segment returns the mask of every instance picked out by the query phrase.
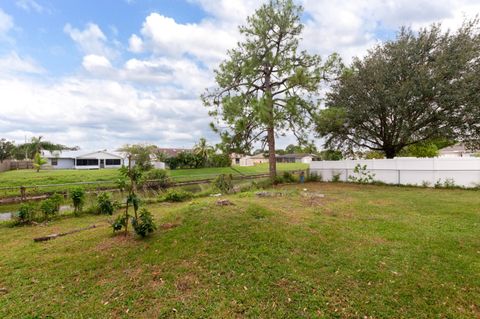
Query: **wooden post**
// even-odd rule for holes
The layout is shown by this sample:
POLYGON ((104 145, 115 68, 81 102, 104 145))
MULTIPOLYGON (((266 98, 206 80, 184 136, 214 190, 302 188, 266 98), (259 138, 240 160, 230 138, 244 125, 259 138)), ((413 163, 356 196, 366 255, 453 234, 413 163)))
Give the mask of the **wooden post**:
POLYGON ((21 186, 20 189, 21 196, 21 200, 23 203, 26 199, 26 188, 25 186, 21 186))

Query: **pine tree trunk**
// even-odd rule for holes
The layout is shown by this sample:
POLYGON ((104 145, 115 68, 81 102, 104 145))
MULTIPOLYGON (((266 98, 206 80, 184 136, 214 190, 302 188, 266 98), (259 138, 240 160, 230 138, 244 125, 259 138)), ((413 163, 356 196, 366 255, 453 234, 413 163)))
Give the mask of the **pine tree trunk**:
POLYGON ((269 173, 271 181, 274 183, 276 178, 276 165, 275 142, 274 119, 274 103, 272 97, 271 76, 269 71, 270 67, 267 64, 265 68, 266 73, 265 80, 265 92, 267 100, 267 104, 269 117, 268 120, 267 139, 269 154, 269 173))
POLYGON ((268 129, 267 134, 267 139, 269 154, 269 171, 270 179, 274 182, 276 178, 276 164, 275 143, 275 137, 274 128, 272 127, 268 129))

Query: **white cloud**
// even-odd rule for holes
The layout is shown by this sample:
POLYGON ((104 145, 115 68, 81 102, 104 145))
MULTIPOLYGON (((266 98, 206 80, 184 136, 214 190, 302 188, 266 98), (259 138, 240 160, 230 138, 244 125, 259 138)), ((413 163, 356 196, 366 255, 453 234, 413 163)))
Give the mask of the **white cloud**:
POLYGON ((45 72, 45 70, 35 62, 32 58, 28 57, 21 58, 16 52, 13 51, 8 54, 0 57, 0 70, 6 74, 8 73, 12 74, 21 73, 39 74, 45 72))
MULTIPOLYGON (((181 57, 185 55, 191 55, 198 59, 207 63, 216 62, 222 59, 228 49, 234 46, 237 40, 235 35, 218 27, 217 25, 207 20, 200 23, 182 24, 177 23, 173 18, 163 16, 157 13, 152 13, 146 18, 141 31, 143 38, 143 47, 158 55, 164 55, 176 57, 181 57)), ((135 36, 133 41, 139 43, 135 36)))
POLYGON ((109 58, 115 58, 118 54, 118 52, 110 47, 109 47, 107 38, 98 25, 92 23, 88 23, 83 31, 73 27, 69 24, 66 24, 64 28, 64 32, 68 34, 71 38, 77 45, 82 52, 86 54, 91 54, 108 57, 109 58))
POLYGON ((13 18, 9 15, 6 13, 0 8, 0 41, 2 38, 6 38, 7 34, 14 26, 13 18))
POLYGON ((31 12, 29 11, 34 11, 38 13, 50 12, 51 11, 34 0, 17 0, 15 3, 18 7, 26 11, 31 12))
MULTIPOLYGON (((150 142, 166 146, 190 146, 202 135, 214 141, 218 139, 207 126, 210 120, 198 97, 206 87, 213 85, 214 77, 213 70, 226 55, 227 50, 235 47, 239 37, 237 26, 245 23, 247 17, 264 1, 248 0, 188 0, 198 5, 206 12, 206 18, 195 23, 182 23, 159 13, 149 13, 138 30, 132 30, 128 43, 118 43, 109 39, 97 24, 89 23, 82 29, 67 24, 64 30, 83 52, 82 72, 71 77, 52 79, 45 75, 38 79, 38 74, 44 70, 31 59, 13 52, 0 58, 0 70, 9 72, 0 72, 0 95, 5 102, 0 108, 0 136, 23 140, 24 135, 43 135, 52 140, 71 145, 79 145, 85 148, 113 148, 125 143, 150 142), (122 48, 129 48, 128 58, 120 55, 122 48), (34 78, 26 73, 37 73, 34 78)), ((353 55, 363 55, 367 49, 384 37, 388 37, 403 24, 417 29, 436 21, 443 21, 446 27, 457 27, 465 15, 469 16, 480 11, 480 3, 475 0, 442 0, 434 1, 420 0, 415 2, 407 0, 352 0, 348 1, 330 0, 298 0, 306 8, 304 37, 301 47, 324 56, 336 51, 349 61, 353 55)), ((14 28, 13 18, 0 9, 0 39, 14 28)), ((291 135, 279 140, 279 147, 292 142, 291 135)))
POLYGON ((436 22, 442 22, 445 28, 457 28, 465 16, 471 17, 480 12, 480 2, 473 0, 439 0, 435 1, 427 0, 412 1, 406 0, 332 1, 304 0, 302 2, 309 17, 305 29, 303 46, 312 51, 325 56, 334 51, 338 52, 348 61, 354 56, 363 56, 367 50, 380 40, 382 32, 394 33, 402 26, 409 26, 416 30, 436 22))
POLYGON ((101 75, 104 74, 110 74, 112 69, 112 66, 110 62, 106 57, 92 54, 83 57, 82 65, 85 69, 93 74, 101 75))
POLYGON ((139 53, 143 51, 143 43, 142 39, 135 34, 133 34, 129 39, 129 50, 135 53, 139 53))
POLYGON ((156 91, 140 89, 130 85, 108 80, 96 80, 73 78, 65 78, 51 83, 18 78, 12 79, 0 78, 0 96, 9 103, 3 104, 0 116, 0 135, 19 141, 23 140, 24 135, 42 134, 47 138, 70 145, 79 145, 84 148, 114 148, 126 143, 132 143, 142 141, 168 146, 191 146, 202 134, 209 121, 206 111, 198 100, 189 100, 166 97, 156 91))

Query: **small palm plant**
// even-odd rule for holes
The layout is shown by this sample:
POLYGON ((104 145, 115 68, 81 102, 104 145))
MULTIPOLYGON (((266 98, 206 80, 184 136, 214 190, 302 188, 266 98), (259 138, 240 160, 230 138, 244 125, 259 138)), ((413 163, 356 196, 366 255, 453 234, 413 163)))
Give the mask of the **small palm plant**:
POLYGON ((39 172, 41 168, 41 166, 47 163, 47 161, 41 156, 39 152, 37 152, 34 157, 33 164, 33 165, 37 172, 39 172))

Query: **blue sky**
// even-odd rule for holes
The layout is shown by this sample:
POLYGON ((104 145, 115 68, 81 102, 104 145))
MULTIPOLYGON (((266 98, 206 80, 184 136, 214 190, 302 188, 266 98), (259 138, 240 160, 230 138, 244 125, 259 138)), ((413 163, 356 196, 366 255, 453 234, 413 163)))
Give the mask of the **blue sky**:
MULTIPOLYGON (((250 0, 92 0, 75 1, 33 0, 3 0, 0 6, 0 136, 20 142, 27 136, 42 135, 47 139, 71 145, 78 145, 84 149, 116 148, 126 143, 146 142, 165 147, 190 147, 203 135, 213 143, 219 139, 209 129, 210 118, 198 98, 205 88, 214 85, 213 71, 239 39, 237 28, 264 1, 250 0)), ((354 56, 361 56, 376 43, 393 38, 401 24, 417 29, 435 22, 442 22, 445 28, 457 28, 465 16, 472 16, 480 12, 480 4, 475 0, 395 1, 373 0, 366 1, 350 0, 297 0, 305 9, 304 19, 305 27, 301 47, 324 57, 333 52, 339 52, 347 63, 354 56)), ((294 141, 288 134, 277 142, 281 147, 294 141)))

